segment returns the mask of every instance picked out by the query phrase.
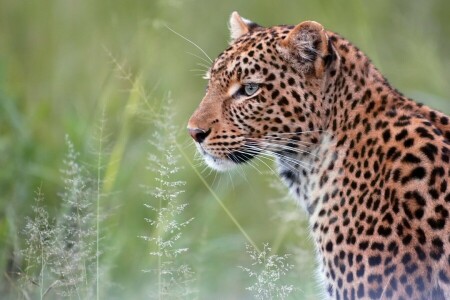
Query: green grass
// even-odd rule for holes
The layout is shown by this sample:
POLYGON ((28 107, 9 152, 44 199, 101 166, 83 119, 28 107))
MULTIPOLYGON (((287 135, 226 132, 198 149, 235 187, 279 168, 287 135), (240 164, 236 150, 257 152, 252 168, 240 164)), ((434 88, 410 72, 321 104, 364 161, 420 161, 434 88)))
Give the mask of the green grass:
MULTIPOLYGON (((148 212, 142 206, 150 200, 140 186, 155 184, 155 178, 146 168, 147 154, 151 148, 148 142, 155 130, 152 122, 168 95, 173 99, 177 140, 185 156, 179 161, 183 168, 176 178, 187 182, 181 200, 190 204, 183 212, 183 218, 195 218, 184 231, 178 247, 188 247, 189 251, 183 255, 183 261, 193 267, 196 275, 195 287, 201 300, 220 296, 225 299, 246 298, 252 296, 245 288, 251 285, 251 279, 237 267, 251 264, 244 245, 250 242, 260 247, 267 242, 277 254, 291 253, 290 262, 296 267, 284 280, 300 290, 291 295, 291 299, 315 299, 318 291, 311 275, 313 271, 313 252, 303 215, 295 222, 285 222, 274 213, 283 212, 287 203, 270 201, 282 197, 279 191, 269 186, 268 181, 278 181, 273 175, 261 175, 250 167, 228 174, 210 172, 193 160, 195 150, 184 130, 189 117, 203 96, 205 84, 198 69, 204 55, 194 46, 167 29, 164 24, 195 42, 213 59, 225 48, 229 40, 227 20, 233 10, 263 25, 295 24, 307 19, 315 20, 347 37, 369 55, 394 86, 404 93, 450 114, 450 59, 448 55, 450 51, 450 2, 442 0, 422 1, 294 1, 197 1, 193 0, 149 1, 25 1, 3 0, 0 4, 0 229, 0 294, 16 298, 21 292, 16 280, 24 262, 17 251, 25 246, 20 233, 25 226, 25 218, 33 214, 34 193, 39 186, 45 197, 45 204, 51 217, 59 218, 63 188, 60 170, 66 150, 64 139, 67 133, 81 154, 80 160, 94 179, 102 179, 94 206, 107 217, 99 223, 99 268, 104 270, 98 281, 100 299, 148 299, 150 283, 156 278, 140 271, 155 263, 147 244, 137 237, 148 233, 148 212)), ((261 165, 264 174, 269 170, 261 165)))

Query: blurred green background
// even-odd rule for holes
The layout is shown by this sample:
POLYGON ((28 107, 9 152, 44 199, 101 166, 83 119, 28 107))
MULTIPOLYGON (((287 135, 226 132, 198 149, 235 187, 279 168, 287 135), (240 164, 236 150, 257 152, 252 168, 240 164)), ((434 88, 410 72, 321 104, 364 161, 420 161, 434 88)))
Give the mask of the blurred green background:
MULTIPOLYGON (((227 23, 232 11, 237 10, 241 15, 262 25, 295 24, 305 20, 314 20, 348 38, 366 53, 394 86, 407 95, 450 114, 450 2, 445 0, 317 1, 198 1, 194 0, 98 1, 77 0, 37 1, 0 0, 0 271, 0 293, 16 298, 19 289, 12 281, 14 268, 22 264, 18 251, 23 245, 22 229, 26 218, 30 214, 36 188, 41 186, 50 213, 55 213, 60 204, 58 194, 63 190, 60 171, 66 147, 63 138, 68 134, 89 170, 94 153, 93 148, 98 126, 104 115, 108 144, 105 156, 112 151, 116 154, 110 163, 117 171, 108 187, 109 194, 102 200, 101 207, 107 216, 101 227, 103 253, 99 262, 109 270, 102 278, 102 299, 146 299, 154 277, 140 270, 151 267, 155 257, 150 256, 151 246, 137 237, 152 230, 144 220, 150 214, 142 205, 152 201, 140 186, 154 184, 153 174, 146 169, 148 153, 153 151, 148 142, 153 132, 152 111, 157 110, 167 98, 172 97, 177 126, 180 130, 179 142, 192 158, 195 150, 184 131, 188 118, 202 98, 206 82, 201 78, 204 68, 203 54, 191 44, 167 29, 166 25, 198 44, 213 58, 226 48, 229 38, 227 23), (130 91, 138 86, 139 103, 130 103, 130 91)), ((258 245, 268 242, 278 254, 290 253, 295 268, 285 281, 300 289, 291 295, 293 299, 317 299, 320 289, 314 281, 314 257, 304 214, 294 214, 293 222, 291 205, 275 201, 284 195, 268 183, 278 181, 261 164, 262 174, 250 167, 230 174, 217 174, 206 169, 202 174, 241 225, 258 245)), ((196 287, 199 299, 244 299, 253 297, 245 289, 249 284, 249 277, 237 267, 252 264, 245 250, 246 240, 183 157, 179 161, 184 167, 178 178, 187 182, 181 199, 189 203, 182 217, 195 219, 184 231, 180 243, 191 249, 182 257, 196 272, 196 287)), ((205 166, 196 164, 201 172, 205 166)))

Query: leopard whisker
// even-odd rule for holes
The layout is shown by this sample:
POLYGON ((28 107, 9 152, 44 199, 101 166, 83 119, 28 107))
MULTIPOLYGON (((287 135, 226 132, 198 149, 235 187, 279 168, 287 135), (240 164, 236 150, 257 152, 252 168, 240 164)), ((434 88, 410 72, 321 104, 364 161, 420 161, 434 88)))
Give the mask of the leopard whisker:
POLYGON ((315 157, 319 157, 316 155, 309 151, 303 150, 289 146, 280 144, 266 142, 262 142, 264 145, 269 147, 271 146, 275 148, 276 149, 277 147, 282 150, 287 150, 287 151, 299 154, 307 154, 315 157))
MULTIPOLYGON (((250 145, 246 145, 247 148, 250 149, 257 151, 255 154, 265 155, 270 158, 272 158, 274 162, 281 163, 280 161, 276 161, 273 157, 277 157, 282 158, 285 160, 294 164, 297 164, 309 170, 313 166, 309 164, 284 155, 278 153, 267 149, 265 149, 250 145)), ((290 169, 292 168, 285 165, 284 166, 290 169)))
MULTIPOLYGON (((313 165, 306 162, 300 161, 278 153, 273 153, 274 156, 280 159, 277 163, 282 164, 281 160, 284 160, 291 163, 296 164, 304 168, 309 171, 311 171, 313 167, 313 165)), ((288 169, 295 171, 296 169, 295 167, 289 166, 288 169)), ((283 165, 286 167, 286 164, 283 165)))
POLYGON ((210 64, 210 62, 206 59, 205 58, 195 54, 191 52, 185 52, 188 54, 199 59, 208 64, 210 64))
MULTIPOLYGON (((266 159, 267 159, 273 163, 277 164, 281 166, 286 169, 292 170, 293 171, 295 170, 292 166, 280 161, 277 161, 275 156, 273 154, 269 153, 259 153, 260 155, 266 159)), ((274 175, 278 176, 279 174, 280 173, 270 168, 274 175)))
MULTIPOLYGON (((228 155, 232 154, 234 152, 243 153, 241 154, 246 154, 246 153, 239 149, 240 150, 227 150, 226 153, 228 155)), ((258 171, 258 173, 262 174, 260 170, 255 167, 249 160, 247 163, 256 170, 258 171)), ((243 171, 242 167, 238 164, 236 164, 239 168, 243 171)))
POLYGON ((190 69, 189 71, 195 73, 193 74, 197 76, 201 76, 203 77, 205 72, 204 70, 198 69, 190 69))
MULTIPOLYGON (((247 148, 245 150, 241 150, 241 152, 243 152, 245 154, 255 155, 254 158, 255 160, 259 161, 265 165, 273 174, 278 175, 278 173, 269 166, 258 154, 261 154, 261 152, 251 149, 247 148)), ((273 157, 271 156, 267 156, 261 155, 266 158, 267 158, 273 162, 274 162, 273 157)))
POLYGON ((166 28, 172 32, 186 41, 190 43, 199 50, 200 50, 202 54, 204 54, 211 64, 213 61, 201 47, 194 42, 189 39, 181 34, 177 32, 168 26, 166 25, 164 25, 166 28))
POLYGON ((253 142, 257 142, 259 141, 265 143, 271 143, 277 145, 284 145, 288 146, 288 144, 295 144, 296 146, 308 148, 312 146, 311 145, 303 144, 303 142, 294 140, 287 138, 286 139, 280 138, 271 139, 267 138, 255 138, 257 139, 252 139, 253 142), (282 144, 282 143, 286 143, 287 144, 282 144))
POLYGON ((290 132, 286 132, 276 133, 276 135, 292 135, 301 134, 310 133, 321 132, 325 132, 325 130, 322 130, 318 129, 320 130, 314 130, 302 131, 290 132))
POLYGON ((199 63, 201 62, 197 63, 196 64, 196 65, 201 67, 206 68, 204 70, 205 72, 209 70, 210 67, 208 67, 210 66, 203 63, 199 63))
POLYGON ((254 140, 263 140, 276 141, 280 141, 293 142, 301 144, 304 146, 309 145, 314 145, 314 143, 305 141, 302 141, 287 137, 269 136, 263 136, 265 137, 258 138, 254 138, 254 140))

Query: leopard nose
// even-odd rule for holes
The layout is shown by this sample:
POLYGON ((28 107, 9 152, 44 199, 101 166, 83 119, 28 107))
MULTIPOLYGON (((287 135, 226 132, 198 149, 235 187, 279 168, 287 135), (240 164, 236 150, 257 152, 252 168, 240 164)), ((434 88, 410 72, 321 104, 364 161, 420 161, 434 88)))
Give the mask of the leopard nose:
POLYGON ((211 131, 211 129, 206 130, 198 128, 188 128, 189 133, 194 140, 199 143, 202 143, 210 133, 211 131))

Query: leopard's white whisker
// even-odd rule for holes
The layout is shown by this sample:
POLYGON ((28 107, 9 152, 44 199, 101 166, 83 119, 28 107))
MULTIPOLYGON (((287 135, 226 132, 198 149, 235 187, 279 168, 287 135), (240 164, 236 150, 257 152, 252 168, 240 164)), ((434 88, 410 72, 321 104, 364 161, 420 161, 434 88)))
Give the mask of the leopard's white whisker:
POLYGON ((194 46, 199 50, 200 50, 202 54, 204 54, 211 64, 213 61, 201 47, 191 40, 181 34, 177 32, 173 29, 169 27, 169 26, 165 24, 164 26, 169 30, 186 41, 190 43, 194 46))

